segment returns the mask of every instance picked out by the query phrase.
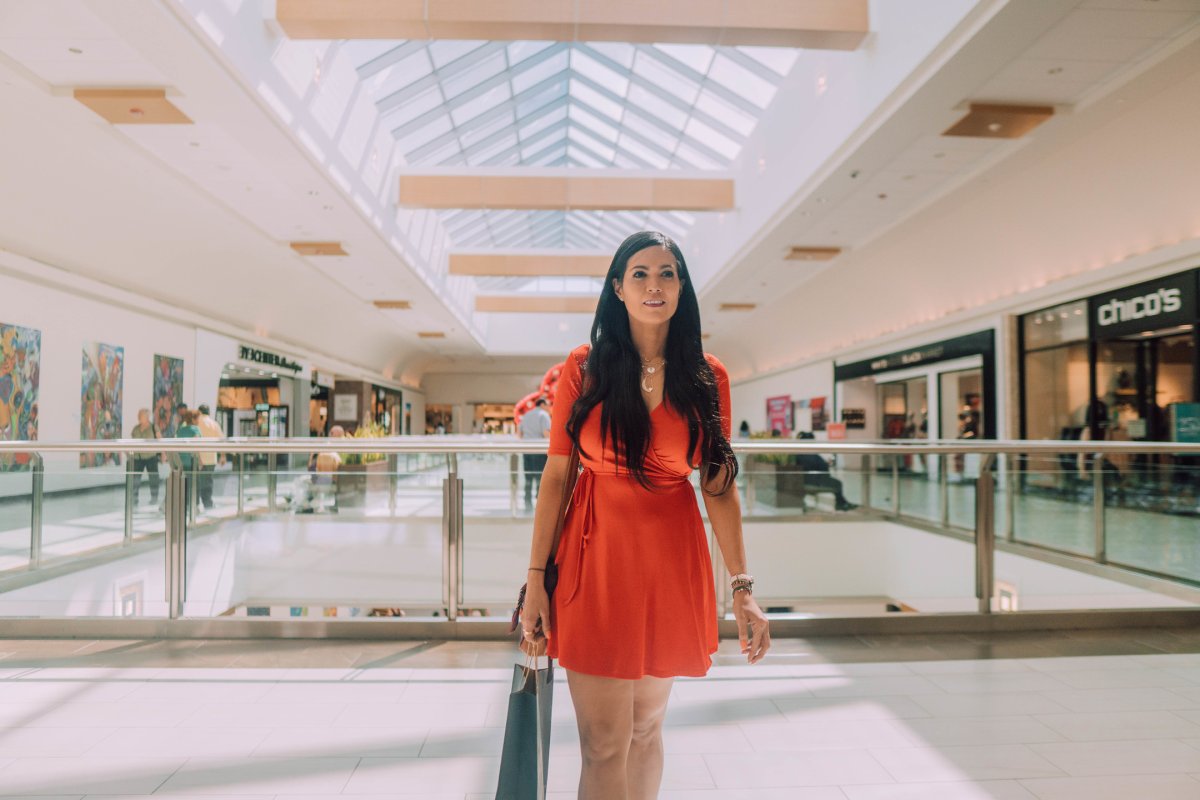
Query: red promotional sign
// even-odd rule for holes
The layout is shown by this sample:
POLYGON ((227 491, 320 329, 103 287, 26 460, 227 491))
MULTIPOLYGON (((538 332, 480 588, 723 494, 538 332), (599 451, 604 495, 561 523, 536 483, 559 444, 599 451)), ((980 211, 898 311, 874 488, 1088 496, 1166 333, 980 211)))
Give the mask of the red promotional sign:
POLYGON ((847 437, 846 429, 846 424, 841 422, 829 422, 826 426, 827 438, 832 441, 837 440, 845 440, 847 437))
POLYGON ((766 399, 767 428, 772 431, 779 430, 784 437, 790 436, 792 425, 792 401, 790 396, 778 396, 766 399))

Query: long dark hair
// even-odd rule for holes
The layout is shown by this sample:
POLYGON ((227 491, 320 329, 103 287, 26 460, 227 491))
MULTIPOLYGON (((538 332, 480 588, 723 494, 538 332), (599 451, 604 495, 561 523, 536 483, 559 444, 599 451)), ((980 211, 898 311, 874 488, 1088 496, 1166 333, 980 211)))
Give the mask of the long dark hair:
POLYGON ((608 269, 590 333, 591 346, 585 369, 586 378, 565 429, 574 443, 579 446, 581 429, 590 412, 601 403, 601 442, 612 441, 612 452, 623 454, 628 470, 641 485, 649 489, 655 488, 645 471, 644 462, 650 439, 650 416, 638 389, 642 375, 640 355, 633 343, 627 309, 617 296, 613 284, 622 282, 630 257, 649 247, 663 247, 674 256, 682 289, 677 308, 669 323, 665 356, 666 362, 664 399, 687 421, 689 432, 687 462, 693 469, 702 468, 702 489, 712 495, 724 494, 734 482, 738 467, 732 449, 722 430, 717 380, 703 352, 699 306, 682 252, 671 238, 659 232, 643 231, 629 236, 618 248, 608 269), (718 491, 708 492, 707 484, 726 467, 725 478, 718 491), (700 464, 691 464, 698 444, 702 444, 700 464))

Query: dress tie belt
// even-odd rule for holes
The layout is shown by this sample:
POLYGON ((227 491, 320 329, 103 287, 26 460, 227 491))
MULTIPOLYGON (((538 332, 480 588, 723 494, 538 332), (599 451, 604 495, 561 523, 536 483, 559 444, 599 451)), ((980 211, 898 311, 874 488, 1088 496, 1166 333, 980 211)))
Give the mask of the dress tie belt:
MULTIPOLYGON (((599 474, 586 466, 581 471, 570 501, 577 511, 572 516, 571 524, 579 528, 580 532, 575 561, 575 573, 573 581, 567 592, 564 604, 569 604, 577 594, 582 580, 584 558, 589 541, 596 527, 595 508, 595 482, 599 474)), ((675 482, 688 484, 688 478, 680 476, 650 476, 651 482, 658 485, 675 482)), ((603 477, 634 480, 629 473, 603 473, 603 477)))

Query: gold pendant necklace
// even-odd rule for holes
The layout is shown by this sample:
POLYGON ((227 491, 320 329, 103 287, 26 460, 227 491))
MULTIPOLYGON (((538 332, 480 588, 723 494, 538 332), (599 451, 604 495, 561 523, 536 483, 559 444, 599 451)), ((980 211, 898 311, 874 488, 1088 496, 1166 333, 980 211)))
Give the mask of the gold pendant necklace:
POLYGON ((652 375, 665 366, 666 362, 664 359, 658 366, 650 366, 644 361, 642 367, 643 375, 641 381, 641 389, 647 393, 652 393, 655 388, 646 384, 647 377, 652 375))

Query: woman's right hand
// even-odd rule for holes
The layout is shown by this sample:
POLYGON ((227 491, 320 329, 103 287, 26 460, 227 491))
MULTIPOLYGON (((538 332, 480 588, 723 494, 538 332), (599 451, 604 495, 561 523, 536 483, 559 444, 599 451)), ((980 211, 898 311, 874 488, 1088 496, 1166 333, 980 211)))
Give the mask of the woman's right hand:
POLYGON ((550 604, 549 597, 542 582, 544 573, 530 570, 524 605, 521 616, 522 637, 520 649, 528 655, 544 655, 546 646, 546 632, 549 626, 550 604))

